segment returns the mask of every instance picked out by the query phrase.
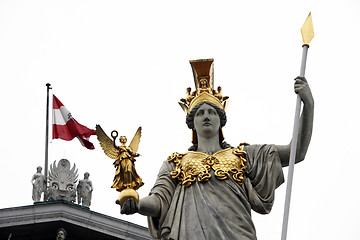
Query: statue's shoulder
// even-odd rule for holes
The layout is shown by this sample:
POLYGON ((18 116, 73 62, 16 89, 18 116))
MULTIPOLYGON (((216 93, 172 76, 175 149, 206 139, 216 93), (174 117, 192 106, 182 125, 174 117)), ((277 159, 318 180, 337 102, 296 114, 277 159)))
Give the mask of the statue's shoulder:
POLYGON ((176 163, 180 161, 181 161, 181 160, 186 154, 187 153, 182 154, 182 153, 175 152, 173 153, 169 156, 168 155, 167 161, 171 162, 175 162, 176 163))
POLYGON ((248 148, 252 146, 250 144, 246 142, 243 142, 241 143, 236 147, 232 149, 236 149, 243 150, 248 148))
POLYGON ((184 153, 181 153, 175 152, 170 155, 167 159, 169 162, 174 162, 176 163, 181 162, 181 161, 184 157, 189 158, 194 157, 198 157, 209 156, 205 153, 194 151, 188 151, 184 153))

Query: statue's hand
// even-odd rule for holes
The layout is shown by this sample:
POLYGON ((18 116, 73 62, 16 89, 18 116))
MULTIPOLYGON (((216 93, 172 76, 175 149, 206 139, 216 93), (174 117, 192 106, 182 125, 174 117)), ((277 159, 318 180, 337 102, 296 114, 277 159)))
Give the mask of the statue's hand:
POLYGON ((295 93, 299 94, 301 98, 301 99, 306 105, 308 104, 313 105, 314 103, 313 97, 308 83, 305 77, 303 77, 299 76, 295 78, 294 89, 295 93))
POLYGON ((125 202, 121 208, 121 214, 125 214, 128 215, 133 214, 138 212, 138 205, 133 198, 131 198, 129 199, 125 202))

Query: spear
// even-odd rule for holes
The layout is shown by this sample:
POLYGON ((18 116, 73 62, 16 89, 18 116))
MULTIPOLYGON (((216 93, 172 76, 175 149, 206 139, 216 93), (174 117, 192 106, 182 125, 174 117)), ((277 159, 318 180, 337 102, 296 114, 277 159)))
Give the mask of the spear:
MULTIPOLYGON (((290 203, 292 184, 294 168, 296 153, 299 125, 300 114, 301 104, 301 99, 298 93, 297 95, 296 107, 294 123, 292 140, 291 145, 290 158, 289 162, 288 177, 286 193, 284 213, 282 231, 282 235, 281 240, 286 240, 288 223, 290 203)), ((307 54, 310 42, 314 36, 314 31, 312 22, 311 11, 301 29, 302 36, 303 40, 303 48, 302 59, 301 63, 300 76, 304 77, 305 75, 306 62, 307 58, 307 54)))

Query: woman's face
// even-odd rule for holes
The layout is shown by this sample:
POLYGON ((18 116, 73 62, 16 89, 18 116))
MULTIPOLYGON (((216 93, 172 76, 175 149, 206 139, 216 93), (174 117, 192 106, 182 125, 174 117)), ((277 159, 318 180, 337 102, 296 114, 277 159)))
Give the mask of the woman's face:
POLYGON ((121 136, 120 139, 119 139, 121 143, 125 144, 127 142, 127 138, 125 136, 121 136))
POLYGON ((196 131, 199 136, 204 137, 211 137, 217 134, 220 128, 220 118, 215 108, 205 103, 196 111, 194 118, 194 126, 196 131))
POLYGON ((55 239, 60 240, 65 240, 66 239, 65 234, 62 230, 60 230, 57 235, 57 238, 55 239))

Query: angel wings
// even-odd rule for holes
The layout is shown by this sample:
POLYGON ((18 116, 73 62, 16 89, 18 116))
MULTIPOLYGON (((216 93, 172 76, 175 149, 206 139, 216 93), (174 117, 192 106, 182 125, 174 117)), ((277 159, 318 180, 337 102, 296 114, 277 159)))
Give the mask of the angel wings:
MULTIPOLYGON (((107 156, 113 159, 117 159, 119 156, 119 147, 117 147, 115 143, 115 138, 117 137, 117 133, 118 132, 114 131, 112 133, 116 132, 116 136, 112 134, 113 140, 108 137, 100 125, 96 125, 96 134, 102 148, 107 156)), ((137 152, 140 141, 141 135, 141 127, 139 127, 136 132, 129 146, 130 149, 135 153, 137 152)), ((122 144, 125 145, 126 141, 127 140, 122 144)))

